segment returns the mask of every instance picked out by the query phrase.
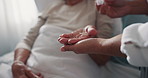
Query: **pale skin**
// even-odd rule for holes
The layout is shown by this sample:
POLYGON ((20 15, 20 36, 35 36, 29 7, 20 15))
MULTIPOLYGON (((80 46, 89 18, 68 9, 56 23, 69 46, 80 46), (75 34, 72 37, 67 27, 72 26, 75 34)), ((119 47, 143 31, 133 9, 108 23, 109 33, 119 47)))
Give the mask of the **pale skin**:
MULTIPOLYGON (((78 42, 72 45, 67 45, 65 44, 65 45, 61 47, 61 51, 65 52, 66 51, 73 51, 78 54, 86 54, 84 53, 91 54, 100 54, 112 56, 117 56, 126 57, 126 55, 125 55, 120 52, 121 40, 122 35, 118 35, 112 38, 107 39, 101 38, 90 38, 82 40, 78 38, 78 40, 76 39, 74 40, 78 42)), ((98 12, 99 11, 101 12, 99 13, 105 14, 113 18, 120 17, 124 16, 128 14, 148 14, 148 5, 146 1, 147 0, 135 0, 131 1, 123 0, 105 0, 105 3, 103 4, 97 5, 98 12)), ((72 39, 76 37, 70 37, 72 38, 68 38, 67 42, 68 41, 72 39)), ((61 42, 62 40, 61 41, 60 39, 60 43, 64 43, 65 42, 61 42)), ((67 37, 61 36, 59 37, 63 37, 65 38, 67 37)), ((76 33, 79 34, 81 33, 76 33)))
MULTIPOLYGON (((26 63, 31 53, 31 51, 23 48, 19 48, 15 50, 14 62, 12 66, 12 70, 13 78, 45 78, 39 73, 35 73, 31 71, 29 67, 26 66, 26 63)), ((82 1, 84 0, 65 0, 65 3, 70 6, 76 5, 77 4, 81 2, 82 1)))

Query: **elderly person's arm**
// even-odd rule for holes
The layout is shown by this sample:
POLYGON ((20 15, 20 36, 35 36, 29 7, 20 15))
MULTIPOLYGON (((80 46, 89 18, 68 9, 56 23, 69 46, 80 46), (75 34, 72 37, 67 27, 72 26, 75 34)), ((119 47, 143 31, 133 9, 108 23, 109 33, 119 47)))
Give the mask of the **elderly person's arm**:
POLYGON ((30 55, 31 51, 31 49, 39 33, 39 30, 41 26, 45 23, 45 19, 41 18, 40 16, 39 19, 39 20, 37 24, 32 28, 30 30, 23 40, 19 43, 18 44, 16 47, 14 58, 14 62, 12 66, 12 70, 13 76, 14 78, 18 78, 22 77, 26 78, 30 77, 28 78, 33 78, 37 76, 41 78, 42 78, 41 75, 37 75, 32 72, 26 65, 26 63, 30 55))

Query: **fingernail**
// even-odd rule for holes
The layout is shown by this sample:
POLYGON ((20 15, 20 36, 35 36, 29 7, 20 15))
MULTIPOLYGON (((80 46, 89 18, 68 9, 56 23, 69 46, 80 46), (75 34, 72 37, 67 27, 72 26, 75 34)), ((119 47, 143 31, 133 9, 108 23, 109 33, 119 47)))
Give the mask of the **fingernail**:
POLYGON ((63 35, 58 35, 61 37, 65 34, 61 34, 63 35))
POLYGON ((58 42, 61 38, 60 36, 58 39, 58 42))

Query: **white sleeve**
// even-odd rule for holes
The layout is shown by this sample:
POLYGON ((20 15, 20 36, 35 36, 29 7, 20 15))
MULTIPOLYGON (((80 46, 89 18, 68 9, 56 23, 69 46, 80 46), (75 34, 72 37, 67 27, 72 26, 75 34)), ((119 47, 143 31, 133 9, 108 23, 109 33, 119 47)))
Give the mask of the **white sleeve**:
POLYGON ((41 18, 41 19, 38 20, 38 22, 35 26, 31 28, 27 34, 17 45, 15 49, 22 48, 29 50, 31 50, 32 47, 39 33, 39 30, 41 26, 45 23, 45 20, 41 18))
POLYGON ((38 21, 36 25, 30 29, 26 36, 17 44, 16 49, 21 48, 28 49, 26 50, 31 50, 32 47, 35 41, 39 34, 40 27, 43 26, 48 18, 48 15, 54 10, 58 8, 60 7, 58 6, 60 6, 64 3, 60 1, 62 0, 55 0, 47 5, 49 6, 43 10, 43 13, 42 11, 38 18, 38 21))
POLYGON ((141 23, 136 23, 138 24, 133 24, 125 28, 123 32, 121 43, 121 51, 127 55, 127 59, 130 64, 137 66, 146 66, 147 68, 148 64, 148 23, 143 24, 141 23))

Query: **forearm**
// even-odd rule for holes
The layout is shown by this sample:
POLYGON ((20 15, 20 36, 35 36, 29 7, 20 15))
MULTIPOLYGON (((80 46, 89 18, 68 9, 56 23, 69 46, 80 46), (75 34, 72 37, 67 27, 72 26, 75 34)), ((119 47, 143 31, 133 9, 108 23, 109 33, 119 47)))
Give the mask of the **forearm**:
POLYGON ((103 42, 102 46, 104 46, 103 49, 103 54, 111 56, 116 56, 125 57, 127 56, 120 51, 121 41, 121 36, 123 35, 119 35, 112 38, 108 39, 107 39, 103 42))
POLYGON ((20 61, 24 63, 26 63, 28 58, 30 54, 30 51, 35 41, 38 36, 40 27, 43 25, 44 25, 45 21, 43 19, 39 19, 37 24, 32 28, 30 30, 23 40, 19 43, 18 44, 16 47, 14 61, 20 61))
POLYGON ((26 64, 27 60, 30 55, 31 52, 29 50, 21 48, 19 48, 15 50, 14 61, 14 62, 17 61, 24 62, 22 63, 26 64))
POLYGON ((42 25, 43 26, 45 24, 45 20, 40 17, 36 25, 31 28, 23 39, 17 44, 16 49, 21 48, 28 49, 26 50, 31 50, 32 47, 35 41, 39 34, 39 31, 42 25))

